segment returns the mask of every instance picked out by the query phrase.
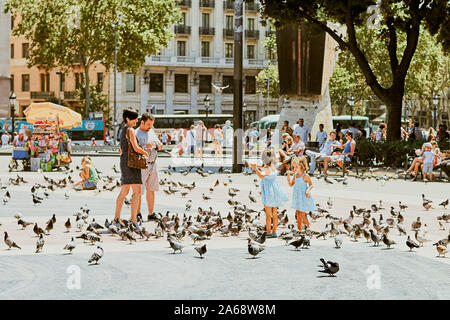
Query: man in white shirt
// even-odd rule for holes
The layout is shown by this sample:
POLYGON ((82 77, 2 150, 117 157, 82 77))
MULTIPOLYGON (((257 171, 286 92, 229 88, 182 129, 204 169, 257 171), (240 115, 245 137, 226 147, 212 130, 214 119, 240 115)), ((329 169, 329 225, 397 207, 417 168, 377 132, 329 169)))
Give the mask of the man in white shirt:
POLYGON ((294 134, 298 134, 299 135, 302 142, 306 145, 310 139, 311 138, 310 129, 306 126, 304 126, 304 120, 305 119, 301 118, 298 120, 298 124, 294 129, 294 134))
POLYGON ((2 144, 2 148, 3 147, 7 146, 9 143, 9 139, 10 139, 9 135, 5 132, 4 131, 1 137, 2 144))
MULTIPOLYGON (((153 125, 155 119, 153 115, 149 113, 144 113, 141 117, 141 121, 138 129, 136 129, 136 137, 140 146, 149 154, 147 161, 147 169, 141 169, 142 188, 141 195, 146 192, 146 198, 148 206, 148 215, 153 214, 155 196, 154 192, 159 190, 159 183, 157 165, 156 167, 157 150, 161 150, 163 146, 153 129, 153 125)), ((139 198, 138 205, 139 211, 140 213, 141 202, 141 198, 139 198)))
POLYGON ((324 124, 319 124, 319 130, 316 135, 316 140, 319 144, 319 148, 323 147, 322 146, 325 142, 327 138, 327 133, 328 132, 324 131, 324 124))
POLYGON ((340 142, 335 140, 336 138, 336 132, 331 130, 330 134, 330 138, 324 143, 322 145, 319 150, 319 153, 308 150, 307 149, 305 153, 310 157, 310 168, 309 175, 313 176, 316 166, 316 162, 319 161, 324 161, 325 156, 331 156, 332 152, 337 148, 342 148, 341 144, 340 142))
POLYGON ((195 129, 194 125, 191 125, 190 130, 189 129, 186 135, 186 138, 188 146, 188 150, 190 154, 191 157, 193 157, 195 152, 195 129))

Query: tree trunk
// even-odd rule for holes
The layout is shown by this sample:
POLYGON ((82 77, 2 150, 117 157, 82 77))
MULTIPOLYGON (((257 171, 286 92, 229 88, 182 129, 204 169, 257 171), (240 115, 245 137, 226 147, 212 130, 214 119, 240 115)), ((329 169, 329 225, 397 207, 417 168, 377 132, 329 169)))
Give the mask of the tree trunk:
POLYGON ((85 115, 86 119, 89 115, 90 105, 90 81, 89 74, 90 64, 86 64, 84 67, 85 77, 85 105, 86 103, 85 110, 85 115))
POLYGON ((400 126, 401 128, 402 106, 402 99, 403 95, 400 90, 399 92, 394 92, 390 94, 382 100, 386 105, 387 113, 386 117, 387 123, 387 137, 386 137, 388 141, 400 140, 401 135, 400 126))

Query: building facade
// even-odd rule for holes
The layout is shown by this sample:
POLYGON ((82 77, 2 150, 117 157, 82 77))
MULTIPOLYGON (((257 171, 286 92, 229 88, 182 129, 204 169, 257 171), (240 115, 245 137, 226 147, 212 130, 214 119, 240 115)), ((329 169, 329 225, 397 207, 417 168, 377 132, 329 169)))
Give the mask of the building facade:
MULTIPOLYGON (((123 109, 129 107, 137 108, 142 112, 151 111, 153 106, 158 114, 180 113, 205 113, 204 99, 208 96, 210 100, 209 113, 224 114, 232 114, 233 104, 234 24, 234 1, 194 0, 182 0, 178 2, 182 13, 182 21, 172 27, 175 35, 168 47, 163 49, 159 54, 147 57, 143 68, 136 74, 124 72, 117 75, 117 115, 119 120, 123 109), (227 87, 221 94, 212 84, 218 87, 227 87)), ((244 71, 244 117, 246 122, 254 121, 265 115, 280 112, 280 99, 269 99, 256 93, 256 75, 270 63, 276 63, 276 55, 270 57, 264 45, 264 38, 272 32, 268 27, 262 26, 258 11, 260 4, 256 1, 244 3, 243 63, 244 71)), ((110 106, 114 103, 112 91, 110 91, 110 106)), ((113 88, 113 76, 110 76, 110 88, 113 88)))
POLYGON ((9 57, 10 53, 10 34, 9 30, 10 26, 10 15, 4 13, 4 6, 5 2, 4 0, 0 0, 0 29, 2 32, 0 35, 0 117, 8 117, 10 108, 9 104, 10 88, 10 61, 9 57))

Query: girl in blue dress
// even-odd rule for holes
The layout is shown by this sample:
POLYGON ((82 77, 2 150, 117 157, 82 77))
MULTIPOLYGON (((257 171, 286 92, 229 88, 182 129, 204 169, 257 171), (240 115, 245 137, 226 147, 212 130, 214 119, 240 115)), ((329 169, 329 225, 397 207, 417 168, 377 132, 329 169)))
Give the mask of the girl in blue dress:
POLYGON ((262 158, 263 166, 258 166, 255 164, 251 164, 250 166, 262 180, 261 181, 261 190, 262 200, 266 215, 266 226, 267 236, 277 238, 276 230, 278 225, 278 214, 277 216, 278 207, 283 205, 284 202, 288 201, 288 197, 282 190, 280 185, 276 179, 278 173, 275 166, 276 159, 274 149, 267 149, 263 151, 262 158))
POLYGON ((315 204, 313 199, 311 196, 311 190, 313 187, 310 176, 306 173, 306 169, 304 164, 299 157, 295 157, 292 163, 294 175, 291 179, 291 172, 288 172, 287 178, 289 186, 294 186, 293 192, 292 203, 292 208, 296 210, 297 223, 299 231, 303 229, 303 225, 310 226, 306 213, 316 210, 315 204))

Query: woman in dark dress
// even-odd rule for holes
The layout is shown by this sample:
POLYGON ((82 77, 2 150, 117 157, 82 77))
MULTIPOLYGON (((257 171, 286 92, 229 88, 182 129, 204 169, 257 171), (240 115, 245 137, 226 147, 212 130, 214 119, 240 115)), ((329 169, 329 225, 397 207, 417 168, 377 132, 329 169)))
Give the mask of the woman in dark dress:
POLYGON ((138 207, 138 201, 140 197, 142 180, 141 182, 141 169, 130 168, 128 165, 128 144, 127 140, 129 139, 134 150, 138 153, 148 157, 148 153, 143 149, 139 145, 136 138, 135 132, 133 128, 136 124, 138 120, 138 112, 131 110, 123 110, 123 119, 125 124, 120 133, 120 159, 121 181, 121 189, 116 201, 116 208, 114 220, 115 223, 122 225, 120 218, 121 211, 125 198, 128 194, 131 187, 132 191, 133 191, 131 201, 131 221, 136 227, 138 207))

